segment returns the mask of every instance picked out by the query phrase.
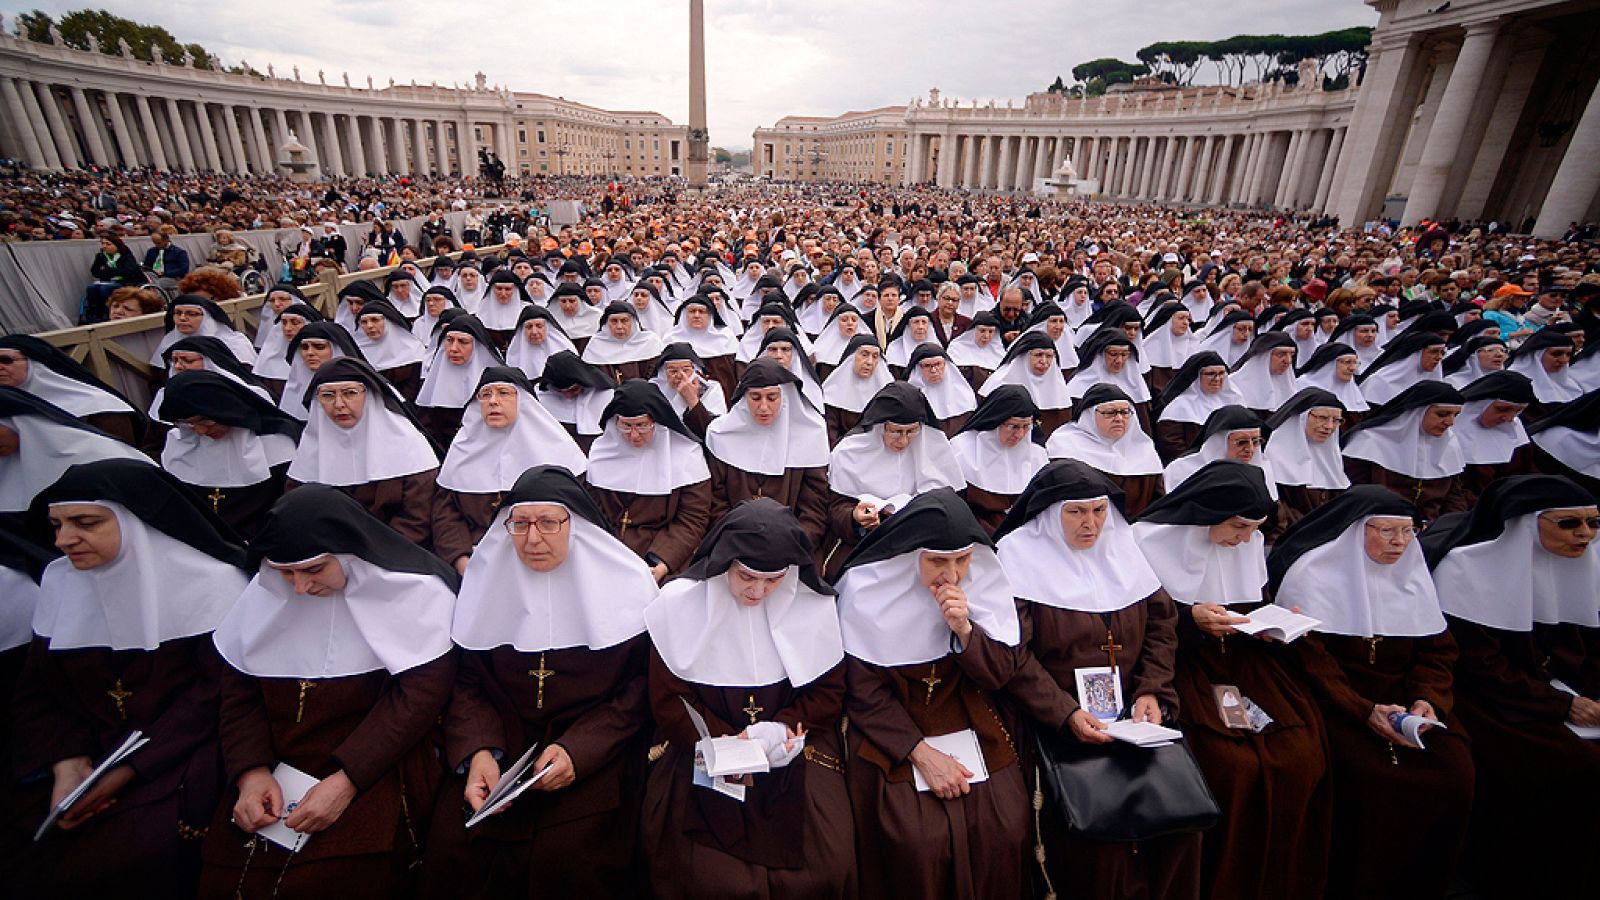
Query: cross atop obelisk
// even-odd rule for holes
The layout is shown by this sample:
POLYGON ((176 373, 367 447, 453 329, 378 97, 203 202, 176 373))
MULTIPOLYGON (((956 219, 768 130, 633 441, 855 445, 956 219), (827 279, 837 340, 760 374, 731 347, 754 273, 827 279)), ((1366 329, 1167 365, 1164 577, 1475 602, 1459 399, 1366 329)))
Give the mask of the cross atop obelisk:
POLYGON ((704 0, 690 0, 689 63, 689 105, 687 179, 691 186, 702 186, 707 183, 709 163, 709 134, 707 129, 704 21, 704 0))

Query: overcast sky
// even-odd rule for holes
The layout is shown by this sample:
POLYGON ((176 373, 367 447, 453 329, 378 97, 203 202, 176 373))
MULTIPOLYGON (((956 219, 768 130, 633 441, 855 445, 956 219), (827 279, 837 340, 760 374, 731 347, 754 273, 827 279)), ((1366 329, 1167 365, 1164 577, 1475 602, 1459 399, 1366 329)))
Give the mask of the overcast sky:
MULTIPOLYGON (((1083 61, 1107 55, 1132 60, 1137 49, 1155 41, 1217 39, 1240 33, 1311 33, 1377 22, 1377 13, 1360 0, 1138 0, 1043 0, 1031 3, 972 0, 928 0, 874 3, 857 0, 706 0, 708 111, 712 145, 748 149, 753 129, 787 115, 824 115, 902 103, 936 85, 947 97, 1021 100, 1083 61)), ((41 9, 54 15, 81 8, 102 8, 137 21, 164 26, 181 41, 199 43, 231 64, 246 61, 262 72, 269 62, 283 75, 297 64, 308 81, 322 68, 332 84, 346 71, 358 86, 370 75, 378 82, 469 83, 480 69, 491 84, 555 95, 609 109, 653 110, 687 123, 687 1, 683 0, 613 0, 603 3, 479 3, 412 0, 74 0, 25 4, 10 0, 5 29, 11 31, 16 9, 41 9)), ((1200 78, 1215 77, 1209 65, 1200 78)))

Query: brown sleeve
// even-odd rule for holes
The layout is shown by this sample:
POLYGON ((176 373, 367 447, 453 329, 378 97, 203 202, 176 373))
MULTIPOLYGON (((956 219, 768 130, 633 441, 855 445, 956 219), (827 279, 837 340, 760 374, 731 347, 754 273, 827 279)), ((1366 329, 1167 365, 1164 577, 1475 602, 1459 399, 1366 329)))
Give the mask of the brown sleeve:
POLYGON ((838 723, 843 712, 846 688, 845 665, 842 659, 834 668, 810 683, 795 689, 795 694, 790 703, 773 716, 775 720, 797 730, 802 726, 807 730, 832 727, 838 723))
POLYGON ((471 555, 474 545, 468 525, 457 504, 455 491, 436 487, 433 493, 430 520, 430 527, 434 552, 441 559, 453 567, 458 558, 471 555))
POLYGON ((1457 643, 1459 655, 1455 671, 1464 688, 1486 700, 1494 709, 1537 720, 1563 721, 1570 712, 1572 697, 1554 688, 1545 680, 1514 664, 1502 648, 1502 640, 1529 640, 1527 635, 1505 632, 1462 619, 1449 618, 1450 630, 1457 643))
POLYGON ((1458 648, 1450 632, 1446 630, 1437 635, 1415 639, 1413 659, 1405 680, 1408 701, 1426 700, 1441 714, 1447 714, 1453 707, 1453 674, 1458 655, 1458 648))
POLYGON ((1156 445, 1164 462, 1169 462, 1183 452, 1185 448, 1183 436, 1184 430, 1183 422, 1168 420, 1155 422, 1153 435, 1156 445))
POLYGON ((219 734, 222 750, 226 783, 233 786, 245 772, 255 768, 272 768, 278 763, 273 749, 270 723, 257 679, 224 664, 221 669, 219 734))
POLYGON ((148 780, 176 767, 187 763, 201 744, 210 740, 217 734, 220 701, 219 676, 222 664, 209 633, 164 645, 156 651, 188 654, 192 656, 191 681, 144 731, 150 742, 145 749, 130 759, 129 765, 138 774, 148 780))
POLYGON ((675 744, 691 748, 699 739, 699 734, 684 708, 684 700, 691 704, 704 719, 712 737, 736 735, 742 730, 726 723, 704 706, 695 695, 689 684, 678 678, 667 668, 657 652, 652 648, 649 657, 648 685, 649 689, 649 705, 659 733, 675 744))
POLYGON ((1320 637, 1314 634, 1306 634, 1292 644, 1300 650, 1298 657, 1307 675, 1307 683, 1326 703, 1355 721, 1365 721, 1376 703, 1359 695, 1352 687, 1338 661, 1331 655, 1323 644, 1320 637))
POLYGON ((814 547, 822 546, 827 528, 828 505, 831 488, 828 483, 826 466, 803 469, 803 480, 797 500, 796 516, 814 547))
POLYGON ((1469 511, 1473 505, 1473 498, 1466 485, 1464 477, 1460 474, 1451 477, 1449 489, 1441 509, 1441 515, 1453 512, 1462 512, 1469 511))
POLYGON ((710 424, 716 417, 708 410, 703 402, 699 402, 684 412, 682 419, 686 427, 703 441, 710 424))
POLYGON ((1015 673, 1005 688, 1005 692, 1034 720, 1049 729, 1060 729, 1080 706, 1071 692, 1064 689, 1029 650, 1033 638, 1032 609, 1029 601, 1017 600, 1022 639, 1016 651, 1019 657, 1015 673))
POLYGON ((728 487, 727 483, 728 471, 727 465, 706 452, 706 459, 710 474, 709 485, 711 493, 710 522, 715 523, 728 513, 731 507, 728 501, 728 487))
POLYGON ((47 639, 36 636, 28 647, 11 706, 13 741, 11 750, 14 774, 20 779, 43 771, 47 773, 52 765, 64 759, 97 755, 98 745, 92 721, 79 713, 79 706, 72 699, 59 665, 49 651, 47 639))
POLYGON ((396 531, 413 543, 425 548, 430 546, 432 531, 432 516, 438 468, 405 476, 402 480, 402 509, 388 524, 396 531))
POLYGON ((649 639, 642 634, 619 646, 598 652, 624 654, 628 660, 627 670, 630 674, 611 697, 587 710, 565 730, 556 742, 568 751, 578 778, 602 768, 613 759, 648 726, 651 714, 649 684, 646 662, 649 651, 649 639))
POLYGON ((1583 696, 1592 699, 1600 699, 1600 630, 1569 624, 1556 625, 1534 625, 1535 636, 1548 635, 1552 638, 1548 644, 1541 643, 1552 658, 1548 666, 1550 671, 1583 696))
POLYGON ((1145 600, 1146 626, 1141 653, 1131 683, 1133 698, 1150 694, 1175 717, 1179 711, 1179 700, 1173 684, 1175 673, 1175 659, 1178 646, 1176 604, 1163 588, 1158 590, 1145 600))
POLYGON ((397 764, 426 733, 443 711, 455 681, 457 657, 454 648, 435 660, 391 676, 375 706, 331 756, 359 790, 370 787, 397 764))
POLYGON ((648 549, 666 564, 669 574, 678 572, 686 565, 704 537, 711 524, 712 493, 709 479, 679 489, 674 492, 677 503, 676 515, 673 520, 655 534, 648 549))
POLYGON ((925 737, 893 692, 878 667, 847 656, 845 661, 847 690, 845 707, 851 726, 896 764, 908 760, 911 752, 925 737))
MULTIPOLYGON (((860 537, 854 517, 854 511, 858 503, 856 499, 833 491, 830 486, 826 510, 828 527, 832 536, 854 545, 860 537)), ((832 547, 833 541, 827 540, 828 547, 832 547)))
POLYGON ((984 691, 1002 691, 1016 672, 1020 657, 1015 648, 1003 644, 989 636, 981 626, 974 622, 971 633, 964 642, 956 642, 961 647, 955 654, 955 659, 963 674, 984 691))
POLYGON ((453 770, 458 770, 469 763, 472 756, 481 749, 506 751, 507 743, 502 715, 490 697, 485 685, 488 679, 486 651, 459 650, 459 661, 455 680, 443 719, 446 765, 453 770))
POLYGON ((1373 484, 1381 486, 1386 486, 1383 480, 1379 477, 1375 467, 1370 461, 1351 457, 1345 455, 1344 463, 1347 476, 1353 484, 1373 484))

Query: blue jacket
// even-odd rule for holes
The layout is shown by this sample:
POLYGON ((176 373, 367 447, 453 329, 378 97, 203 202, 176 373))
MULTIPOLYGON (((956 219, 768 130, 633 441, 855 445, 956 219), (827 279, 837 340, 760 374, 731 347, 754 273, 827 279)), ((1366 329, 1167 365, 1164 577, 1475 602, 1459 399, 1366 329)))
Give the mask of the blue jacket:
POLYGON ((159 252, 162 264, 158 274, 165 278, 180 279, 190 271, 191 265, 189 256, 185 250, 175 244, 171 244, 163 250, 152 247, 147 251, 144 260, 144 267, 153 272, 157 271, 156 262, 159 252))

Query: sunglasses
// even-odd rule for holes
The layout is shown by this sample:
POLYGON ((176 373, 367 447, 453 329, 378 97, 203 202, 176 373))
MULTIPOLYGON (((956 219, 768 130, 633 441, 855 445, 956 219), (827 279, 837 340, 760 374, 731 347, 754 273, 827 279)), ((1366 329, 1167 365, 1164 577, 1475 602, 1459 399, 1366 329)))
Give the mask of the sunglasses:
POLYGON ((1541 514, 1540 518, 1552 524, 1559 529, 1566 531, 1575 531, 1581 526, 1585 526, 1591 530, 1600 531, 1600 516, 1591 517, 1565 516, 1558 518, 1552 518, 1541 514))

